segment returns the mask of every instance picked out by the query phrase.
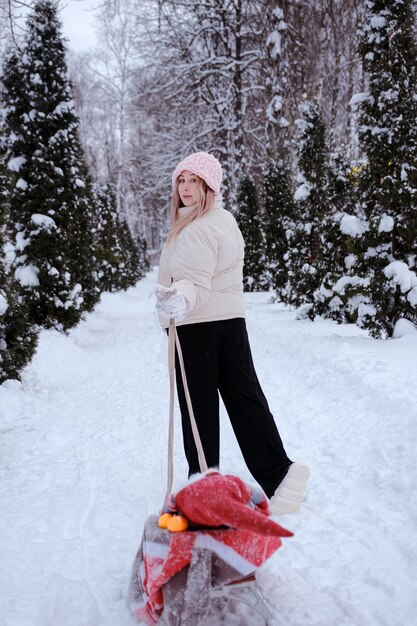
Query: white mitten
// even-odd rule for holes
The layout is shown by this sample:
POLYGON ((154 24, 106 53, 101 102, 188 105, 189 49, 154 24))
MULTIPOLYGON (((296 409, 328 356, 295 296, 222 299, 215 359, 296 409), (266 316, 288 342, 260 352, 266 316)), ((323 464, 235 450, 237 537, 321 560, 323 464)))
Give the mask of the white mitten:
POLYGON ((177 291, 175 288, 166 288, 161 285, 157 285, 155 292, 157 301, 155 307, 158 313, 163 317, 169 319, 173 319, 178 322, 183 321, 186 317, 188 313, 186 300, 182 293, 177 291))

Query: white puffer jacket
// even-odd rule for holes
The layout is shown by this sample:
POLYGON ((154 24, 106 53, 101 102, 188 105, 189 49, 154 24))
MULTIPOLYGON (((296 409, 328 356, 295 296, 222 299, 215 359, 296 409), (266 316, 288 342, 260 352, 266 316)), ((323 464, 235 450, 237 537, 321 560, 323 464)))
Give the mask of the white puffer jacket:
MULTIPOLYGON (((245 317, 245 304, 243 294, 243 275, 244 241, 235 219, 231 213, 223 208, 221 197, 217 196, 213 208, 208 212, 188 225, 172 240, 164 246, 160 259, 158 277, 158 283, 166 287, 173 286, 186 297, 189 312, 185 320, 176 324, 178 325, 245 317)), ((184 216, 196 207, 182 207, 179 215, 184 216)), ((166 328, 169 321, 160 316, 161 325, 166 328)))

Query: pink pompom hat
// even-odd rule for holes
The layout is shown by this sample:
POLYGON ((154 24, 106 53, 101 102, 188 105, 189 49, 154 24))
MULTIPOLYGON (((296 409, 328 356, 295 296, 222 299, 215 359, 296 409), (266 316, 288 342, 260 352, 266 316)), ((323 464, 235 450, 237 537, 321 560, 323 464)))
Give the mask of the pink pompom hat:
POLYGON ((220 162, 212 155, 206 152, 197 152, 191 154, 180 162, 176 167, 172 176, 172 184, 173 190, 175 190, 178 176, 184 171, 189 171, 203 179, 216 195, 220 193, 220 187, 222 180, 222 170, 220 162))

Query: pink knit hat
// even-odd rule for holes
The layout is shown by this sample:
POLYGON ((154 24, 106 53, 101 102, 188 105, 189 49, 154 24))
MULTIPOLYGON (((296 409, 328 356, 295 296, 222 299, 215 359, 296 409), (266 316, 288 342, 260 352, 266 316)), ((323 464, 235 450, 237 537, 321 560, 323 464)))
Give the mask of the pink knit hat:
POLYGON ((220 193, 220 187, 222 179, 222 171, 220 162, 212 155, 206 152, 198 152, 190 155, 180 162, 176 167, 172 176, 172 184, 173 190, 175 190, 178 176, 184 171, 189 171, 203 179, 216 195, 220 193))

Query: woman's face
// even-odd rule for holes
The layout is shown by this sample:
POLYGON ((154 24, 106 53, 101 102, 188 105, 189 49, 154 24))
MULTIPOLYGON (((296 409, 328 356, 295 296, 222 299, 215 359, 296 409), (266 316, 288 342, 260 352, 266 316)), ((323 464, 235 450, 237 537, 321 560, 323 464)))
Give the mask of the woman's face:
POLYGON ((183 205, 187 207, 197 203, 198 199, 198 192, 200 184, 200 178, 189 171, 183 171, 178 178, 178 192, 181 199, 183 205))

